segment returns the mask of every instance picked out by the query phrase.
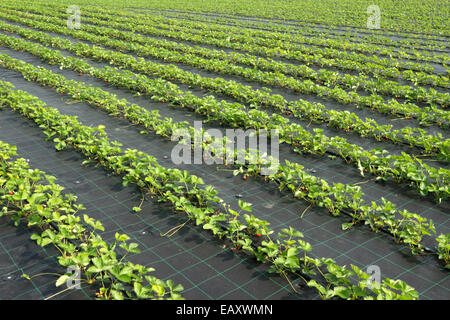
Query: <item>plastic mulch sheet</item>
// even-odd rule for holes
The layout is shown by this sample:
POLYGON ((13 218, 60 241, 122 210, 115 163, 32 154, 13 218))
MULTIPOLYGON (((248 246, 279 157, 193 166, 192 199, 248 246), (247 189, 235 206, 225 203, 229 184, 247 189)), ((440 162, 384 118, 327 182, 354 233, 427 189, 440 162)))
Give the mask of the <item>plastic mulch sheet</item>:
MULTIPOLYGON (((87 207, 86 213, 104 224, 106 231, 102 236, 112 241, 115 232, 125 232, 140 245, 142 252, 128 257, 131 261, 156 268, 154 275, 166 279, 171 279, 185 287, 183 297, 190 299, 308 299, 317 298, 314 290, 299 286, 299 279, 292 281, 300 293, 294 294, 286 279, 266 273, 267 268, 244 255, 234 252, 198 227, 188 224, 170 238, 160 236, 172 228, 186 221, 184 216, 174 214, 166 205, 145 201, 141 212, 137 214, 130 209, 140 203, 142 195, 132 187, 122 187, 120 178, 112 176, 100 168, 82 167, 83 157, 74 151, 56 152, 39 128, 21 116, 6 108, 0 112, 0 140, 17 146, 20 155, 29 159, 31 165, 57 177, 57 182, 79 197, 79 202, 87 207)), ((349 220, 344 217, 332 218, 326 210, 312 207, 308 209, 308 203, 293 199, 290 194, 280 193, 275 185, 256 179, 243 180, 229 171, 217 170, 216 165, 177 165, 203 178, 206 184, 214 185, 219 191, 219 195, 233 207, 237 206, 237 194, 242 200, 253 203, 253 215, 268 220, 276 231, 289 225, 302 231, 313 247, 312 256, 334 258, 341 266, 353 264, 365 268, 371 265, 379 265, 382 277, 399 278, 417 289, 422 299, 444 299, 449 296, 450 280, 442 265, 432 256, 411 256, 407 247, 398 245, 388 235, 372 233, 366 226, 357 226, 345 232, 341 230, 341 224, 349 220)), ((84 125, 105 125, 110 139, 120 141, 125 147, 136 148, 158 158, 160 164, 175 168, 169 157, 175 144, 152 133, 145 135, 138 133, 141 129, 81 102, 71 103, 71 97, 58 95, 55 91, 24 80, 20 74, 1 68, 2 79, 12 82, 16 87, 37 96, 50 106, 55 107, 63 114, 76 115, 84 125)), ((41 259, 48 254, 31 241, 16 242, 11 232, 21 232, 29 239, 30 232, 22 227, 11 229, 5 221, 5 234, 0 232, 2 266, 1 277, 12 272, 19 273, 22 264, 35 266, 28 275, 50 269, 62 273, 52 253, 48 259, 41 259), (34 244, 36 255, 19 264, 8 257, 9 250, 30 251, 34 244), (7 245, 8 241, 14 241, 16 245, 7 245)), ((406 208, 433 220, 439 233, 449 231, 448 205, 439 205, 415 195, 404 186, 388 183, 369 182, 362 185, 367 200, 380 200, 381 196, 393 201, 401 208, 406 208)), ((358 175, 357 169, 339 160, 298 155, 283 147, 280 151, 280 158, 298 162, 329 182, 353 183, 366 180, 358 175)), ((202 119, 185 111, 178 111, 163 104, 152 103, 144 97, 134 97, 126 91, 113 88, 87 77, 80 77, 73 72, 52 67, 28 55, 21 53, 19 58, 36 65, 44 66, 69 78, 79 79, 110 91, 150 109, 159 109, 163 115, 190 122, 202 119)), ((55 277, 42 278, 42 289, 23 279, 4 283, 11 290, 2 290, 0 295, 18 292, 12 298, 22 298, 25 292, 35 298, 47 297, 62 290, 54 287, 55 277)), ((77 293, 74 298, 86 298, 94 295, 77 293)))

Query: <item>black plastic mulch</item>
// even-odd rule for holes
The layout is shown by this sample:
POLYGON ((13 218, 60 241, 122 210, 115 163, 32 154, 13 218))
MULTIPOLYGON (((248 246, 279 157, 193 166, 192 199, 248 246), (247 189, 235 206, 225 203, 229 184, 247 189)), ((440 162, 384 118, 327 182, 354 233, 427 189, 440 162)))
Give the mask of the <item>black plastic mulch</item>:
MULTIPOLYGON (((131 208, 139 205, 141 198, 139 192, 130 187, 122 187, 120 178, 112 176, 100 168, 82 166, 83 157, 72 151, 55 152, 51 143, 44 140, 44 136, 34 124, 10 110, 2 110, 0 114, 0 139, 4 141, 18 146, 19 155, 30 160, 30 165, 56 176, 58 183, 64 186, 67 192, 75 193, 86 208, 85 213, 102 222, 106 230, 102 235, 105 240, 112 241, 116 232, 127 234, 140 245, 141 253, 127 257, 131 261, 156 268, 154 275, 164 279, 172 279, 185 287, 184 297, 194 299, 217 299, 221 298, 238 299, 284 299, 296 297, 289 288, 288 282, 278 277, 267 274, 264 266, 259 265, 244 255, 236 254, 198 228, 188 225, 170 238, 159 236, 167 231, 185 221, 183 217, 176 217, 167 206, 145 200, 141 213, 135 215, 131 208)), ((1 256, 2 279, 12 274, 14 277, 5 282, 0 294, 1 299, 42 298, 47 297, 62 290, 54 287, 57 277, 35 277, 42 282, 32 283, 18 278, 23 272, 31 276, 43 272, 65 273, 55 260, 55 251, 48 259, 49 263, 42 259, 44 255, 49 256, 46 251, 39 248, 32 240, 27 240, 31 234, 25 227, 13 227, 6 222, 1 231, 1 245, 5 255, 1 256), (14 256, 15 252, 28 254, 26 262, 14 256), (18 234, 22 235, 22 239, 17 238, 18 234)), ((307 289, 301 297, 315 298, 314 290, 307 289)), ((94 297, 85 294, 76 298, 94 297)))
MULTIPOLYGON (((102 169, 81 167, 82 158, 74 152, 54 152, 51 142, 46 142, 41 130, 7 109, 0 113, 0 140, 17 145, 21 154, 31 160, 31 165, 56 176, 60 184, 79 196, 80 202, 86 205, 88 214, 102 221, 108 231, 103 235, 108 239, 112 239, 115 232, 126 232, 145 249, 140 255, 130 256, 130 260, 157 268, 155 275, 182 283, 186 289, 184 294, 185 298, 212 299, 225 298, 254 299, 312 298, 316 295, 310 289, 295 296, 286 280, 266 275, 264 268, 222 246, 199 228, 188 225, 169 240, 158 235, 185 221, 182 217, 175 217, 169 208, 146 201, 143 212, 133 215, 131 208, 139 204, 141 199, 140 194, 131 188, 123 188, 118 177, 108 177, 102 169)), ((437 261, 435 257, 411 257, 407 248, 397 245, 386 235, 373 233, 363 226, 344 232, 339 228, 346 218, 333 218, 323 210, 311 207, 306 211, 303 220, 299 218, 308 206, 305 202, 293 200, 289 194, 280 194, 273 185, 252 179, 245 181, 227 171, 217 171, 215 166, 199 165, 183 165, 179 167, 201 176, 207 184, 213 184, 219 191, 223 199, 236 207, 236 195, 241 194, 243 200, 253 203, 254 213, 259 218, 267 219, 275 230, 291 225, 304 232, 306 238, 313 246, 313 255, 334 258, 341 264, 348 265, 352 263, 364 268, 374 264, 380 267, 383 277, 400 278, 416 288, 424 299, 448 299, 450 283, 448 274, 437 261)), ((113 118, 83 103, 66 104, 70 97, 57 95, 53 90, 26 81, 17 73, 0 68, 1 79, 14 83, 16 87, 36 95, 51 106, 56 107, 64 114, 77 115, 86 126, 104 124, 111 140, 119 140, 127 147, 137 148, 157 157, 161 164, 171 167, 170 154, 174 144, 153 134, 140 135, 139 130, 125 121, 113 118)), ((393 184, 369 183, 361 185, 369 200, 379 200, 382 195, 396 203, 401 208, 406 208, 432 218, 441 232, 448 232, 449 226, 447 204, 439 206, 413 195, 406 188, 393 184)), ((362 181, 355 169, 337 160, 300 156, 282 148, 280 158, 294 160, 311 169, 315 170, 315 174, 333 182, 355 182, 362 181)), ((180 120, 192 121, 199 118, 184 111, 179 111, 135 97, 125 91, 111 88, 98 81, 65 70, 59 72, 70 78, 76 78, 108 90, 150 109, 159 109, 162 114, 180 120)), ((58 68, 49 66, 25 54, 18 54, 17 58, 47 67, 56 73, 58 68)), ((15 281, 6 283, 11 286, 17 285, 15 281)))
MULTIPOLYGON (((447 213, 450 209, 448 202, 437 204, 430 198, 418 197, 409 187, 392 182, 383 183, 370 181, 373 177, 361 177, 357 168, 352 165, 348 165, 338 158, 333 160, 326 157, 318 157, 310 155, 299 155, 291 151, 290 146, 282 145, 280 149, 280 160, 295 161, 305 166, 311 173, 334 183, 364 183, 360 185, 365 193, 365 200, 379 202, 382 196, 394 202, 401 208, 405 208, 413 212, 417 212, 434 221, 438 227, 438 231, 448 232, 450 225, 447 213)), ((192 125, 194 121, 200 121, 204 119, 188 111, 169 107, 165 104, 152 102, 146 97, 137 97, 125 90, 110 86, 101 81, 91 77, 81 77, 75 72, 68 70, 60 70, 58 66, 48 65, 30 54, 18 52, 7 49, 0 49, 0 52, 5 52, 16 58, 26 61, 31 64, 43 66, 56 73, 64 75, 66 78, 84 82, 96 86, 113 93, 120 97, 149 109, 153 110, 157 109, 164 116, 172 118, 176 121, 187 121, 192 125)), ((18 85, 26 88, 31 86, 28 90, 36 87, 36 94, 42 96, 41 92, 48 92, 57 97, 56 105, 63 101, 71 101, 70 97, 66 96, 62 97, 57 95, 54 90, 44 90, 39 86, 23 80, 17 73, 8 71, 5 75, 6 79, 10 73, 13 81, 21 81, 18 85)), ((162 138, 157 138, 163 151, 155 154, 157 158, 171 166, 172 162, 166 159, 161 159, 162 155, 170 158, 171 149, 174 144, 162 138)), ((130 129, 134 136, 141 130, 131 128, 129 123, 121 121, 120 128, 116 127, 110 134, 111 139, 116 137, 119 141, 123 139, 123 134, 130 129)), ((64 103, 66 112, 71 115, 78 115, 83 122, 83 112, 91 112, 95 110, 91 107, 86 108, 79 104, 68 104, 64 103)), ((140 149, 145 142, 147 138, 140 136, 133 147, 140 149)), ((41 98, 50 105, 54 105, 56 100, 48 99, 45 93, 41 98)), ((222 128, 217 124, 202 124, 204 128, 222 128)), ((101 124, 104 117, 110 121, 117 121, 103 114, 96 123, 101 124)), ((94 118, 88 116, 85 118, 88 125, 94 118)), ((196 170, 196 166, 190 166, 185 169, 196 170)), ((379 143, 379 147, 386 147, 386 143, 379 143)), ((208 171, 215 169, 206 165, 208 171)), ((126 142, 131 142, 127 137, 126 142)), ((198 91, 199 96, 203 93, 198 91)), ((395 145, 390 145, 395 149, 395 145)))

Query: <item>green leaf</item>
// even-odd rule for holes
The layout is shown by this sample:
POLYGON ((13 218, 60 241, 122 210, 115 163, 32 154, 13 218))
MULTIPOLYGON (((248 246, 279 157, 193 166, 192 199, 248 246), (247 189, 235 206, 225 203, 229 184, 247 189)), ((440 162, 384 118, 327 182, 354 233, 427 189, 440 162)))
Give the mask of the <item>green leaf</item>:
POLYGON ((250 212, 252 211, 251 204, 252 203, 245 202, 241 200, 240 201, 239 199, 238 204, 241 209, 241 210, 245 211, 250 212))
POLYGON ((174 289, 173 287, 172 292, 174 292, 178 293, 184 290, 184 287, 180 284, 178 284, 174 289))
POLYGON ((116 233, 115 236, 116 241, 119 242, 123 242, 128 240, 131 238, 128 235, 124 234, 122 234, 116 233))
POLYGON ((290 256, 286 258, 286 260, 285 264, 291 268, 294 269, 298 269, 299 267, 299 259, 295 256, 290 256))
POLYGON ((122 248, 126 251, 132 253, 140 253, 140 250, 138 248, 138 244, 136 243, 131 243, 129 244, 123 243, 119 245, 122 248))
POLYGON ((66 283, 70 278, 71 277, 67 275, 64 275, 60 276, 56 282, 56 287, 61 286, 61 285, 66 283))
POLYGON ((124 300, 124 297, 121 292, 112 289, 111 292, 112 298, 115 300, 124 300))
POLYGON ((152 289, 157 295, 161 297, 164 296, 165 292, 165 288, 163 286, 159 285, 152 285, 152 289))
POLYGON ((343 299, 348 299, 350 297, 351 293, 351 292, 348 288, 341 286, 336 286, 333 291, 334 295, 336 295, 342 298, 343 299))
POLYGON ((343 223, 342 226, 342 230, 345 230, 343 231, 350 229, 353 225, 353 223, 351 222, 347 223, 343 223))
POLYGON ((365 176, 364 173, 364 168, 361 164, 360 160, 358 160, 357 166, 358 164, 358 169, 360 172, 360 173, 363 177, 365 176))
POLYGON ((287 255, 288 257, 295 256, 298 254, 299 250, 296 248, 289 248, 287 252, 287 255))
POLYGON ((53 242, 52 241, 50 238, 49 238, 42 238, 40 245, 43 247, 53 242))

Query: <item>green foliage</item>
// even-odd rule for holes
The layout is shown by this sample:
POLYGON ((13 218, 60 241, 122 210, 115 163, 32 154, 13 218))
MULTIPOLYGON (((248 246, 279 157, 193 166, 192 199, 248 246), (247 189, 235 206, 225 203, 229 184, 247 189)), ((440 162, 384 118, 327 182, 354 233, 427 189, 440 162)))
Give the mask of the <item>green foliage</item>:
MULTIPOLYGON (((17 226, 20 222, 26 222, 30 226, 35 226, 44 231, 40 233, 32 233, 31 238, 40 246, 44 247, 52 243, 61 253, 58 259, 61 265, 75 267, 81 271, 87 283, 102 283, 96 297, 103 299, 145 298, 150 299, 182 299, 180 292, 184 289, 179 285, 175 286, 171 280, 164 282, 147 274, 154 269, 124 261, 124 256, 118 260, 118 254, 115 249, 117 244, 128 253, 139 253, 138 245, 134 243, 128 243, 130 236, 116 233, 114 243, 108 245, 96 232, 105 230, 101 223, 85 214, 81 222, 79 211, 84 209, 82 205, 74 204, 77 198, 72 194, 61 195, 62 187, 54 183, 54 178, 37 169, 31 170, 26 160, 22 158, 15 159, 17 155, 14 148, 0 141, 0 200, 1 212, 11 217, 17 226), (139 287, 141 291, 133 293, 130 289, 126 289, 124 285, 139 287), (91 227, 93 231, 87 230, 87 226, 91 227)), ((71 279, 67 273, 59 276, 55 284, 59 287, 71 279)), ((55 146, 61 142, 55 141, 55 146)), ((24 275, 29 280, 30 276, 24 275)))

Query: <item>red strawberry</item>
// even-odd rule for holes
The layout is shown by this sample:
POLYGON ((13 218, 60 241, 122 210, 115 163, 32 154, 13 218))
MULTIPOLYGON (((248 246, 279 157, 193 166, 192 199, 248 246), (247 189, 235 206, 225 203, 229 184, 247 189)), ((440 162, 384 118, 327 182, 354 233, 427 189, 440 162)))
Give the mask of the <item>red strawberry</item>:
POLYGON ((259 234, 256 234, 256 236, 261 237, 261 234, 257 233, 259 234))
POLYGON ((14 195, 14 192, 11 191, 10 190, 9 195, 14 195))
POLYGON ((243 180, 247 180, 247 176, 245 176, 244 175, 243 180))

